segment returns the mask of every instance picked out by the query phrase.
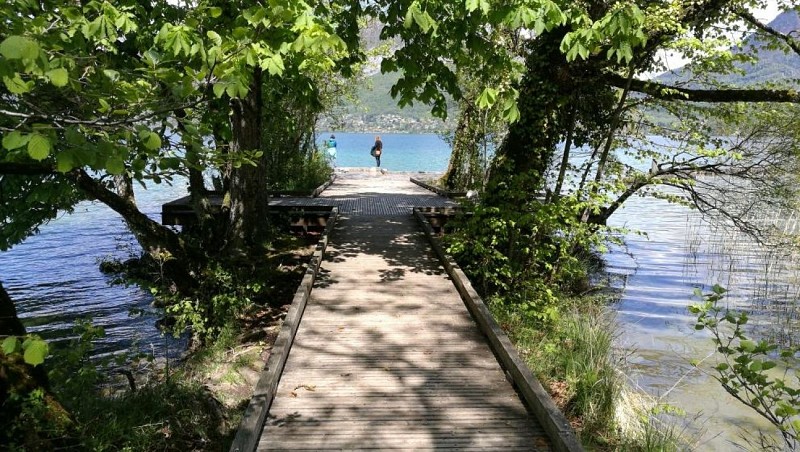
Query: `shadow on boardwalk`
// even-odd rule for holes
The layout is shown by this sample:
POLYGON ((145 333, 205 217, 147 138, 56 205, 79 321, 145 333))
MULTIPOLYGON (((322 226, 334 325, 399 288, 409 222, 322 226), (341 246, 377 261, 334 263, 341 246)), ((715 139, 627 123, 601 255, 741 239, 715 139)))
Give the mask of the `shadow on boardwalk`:
POLYGON ((410 213, 411 206, 441 202, 407 181, 356 179, 336 182, 327 199, 340 205, 342 216, 335 230, 292 348, 258 446, 259 450, 328 450, 387 449, 424 450, 548 450, 550 446, 544 432, 514 391, 439 261, 431 253, 410 213))

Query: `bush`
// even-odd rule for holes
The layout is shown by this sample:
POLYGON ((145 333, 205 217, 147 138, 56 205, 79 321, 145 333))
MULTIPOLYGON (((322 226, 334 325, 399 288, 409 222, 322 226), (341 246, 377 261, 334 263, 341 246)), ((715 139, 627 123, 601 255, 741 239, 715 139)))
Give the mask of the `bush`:
MULTIPOLYGON (((74 329, 78 336, 66 346, 58 348, 50 360, 50 379, 53 383, 53 392, 73 419, 71 435, 73 449, 104 451, 131 450, 172 450, 176 451, 222 449, 230 436, 227 419, 231 414, 222 407, 205 387, 192 379, 177 375, 169 378, 160 371, 152 371, 150 383, 126 390, 112 390, 109 375, 127 367, 132 362, 142 357, 137 354, 122 354, 112 357, 94 357, 94 341, 104 336, 104 330, 86 321, 79 321, 74 329)), ((40 423, 52 417, 40 410, 32 413, 31 422, 40 423)))
POLYGON ((563 198, 557 202, 544 204, 535 200, 512 211, 495 207, 476 206, 471 215, 449 224, 452 232, 446 238, 449 244, 448 250, 456 259, 484 296, 495 296, 529 316, 545 323, 553 321, 558 315, 559 295, 585 289, 588 278, 588 263, 592 261, 591 252, 602 248, 605 238, 602 230, 577 221, 583 206, 570 198, 563 198))
POLYGON ((321 150, 316 150, 311 152, 307 155, 303 153, 299 152, 289 157, 279 165, 279 167, 270 168, 270 183, 273 189, 278 190, 287 190, 312 191, 330 179, 333 173, 333 169, 325 156, 325 152, 321 150))

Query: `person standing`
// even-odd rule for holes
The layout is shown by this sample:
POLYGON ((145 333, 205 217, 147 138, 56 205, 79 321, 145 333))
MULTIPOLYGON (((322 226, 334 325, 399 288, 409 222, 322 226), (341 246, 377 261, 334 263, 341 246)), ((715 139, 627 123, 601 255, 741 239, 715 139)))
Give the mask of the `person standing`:
POLYGON ((332 160, 335 162, 336 154, 337 143, 334 136, 333 133, 327 141, 327 151, 332 160))
POLYGON ((380 162, 382 151, 383 144, 379 135, 375 137, 375 142, 373 146, 373 151, 372 155, 375 157, 376 161, 377 167, 380 167, 380 162))

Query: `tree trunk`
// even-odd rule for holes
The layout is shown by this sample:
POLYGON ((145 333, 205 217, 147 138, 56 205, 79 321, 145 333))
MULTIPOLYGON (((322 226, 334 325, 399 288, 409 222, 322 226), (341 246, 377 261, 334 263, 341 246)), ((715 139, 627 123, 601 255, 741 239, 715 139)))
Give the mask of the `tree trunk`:
POLYGON ((14 303, 6 291, 1 282, 0 283, 0 337, 9 336, 21 336, 26 334, 25 328, 20 319, 18 318, 14 303))
POLYGON ((178 235, 168 228, 149 218, 130 202, 107 188, 82 170, 76 170, 71 173, 77 186, 91 198, 99 200, 121 215, 137 237, 142 237, 142 246, 148 253, 167 251, 179 260, 187 258, 186 252, 178 235))
MULTIPOLYGON (((223 239, 219 234, 221 221, 213 213, 213 207, 209 195, 209 191, 206 187, 202 164, 199 149, 203 146, 191 138, 183 120, 187 114, 183 109, 176 113, 178 129, 181 133, 186 149, 186 165, 188 172, 189 185, 188 189, 193 210, 195 212, 197 224, 189 228, 185 228, 183 232, 191 231, 198 236, 204 250, 219 250, 223 239)), ((218 149, 224 148, 220 134, 215 133, 214 138, 218 149)), ((215 99, 214 104, 218 103, 215 99)))
POLYGON ((564 145, 564 151, 563 151, 561 164, 555 187, 553 191, 551 201, 556 202, 561 196, 561 192, 566 173, 567 168, 569 164, 569 160, 571 148, 576 121, 574 110, 570 111, 570 117, 564 145))
MULTIPOLYGON (((123 218, 134 237, 145 252, 152 256, 157 255, 163 248, 160 237, 150 232, 149 228, 137 227, 137 220, 132 218, 130 220, 123 214, 123 218)), ((138 212, 132 180, 128 175, 118 175, 113 178, 117 196, 121 197, 121 202, 126 204, 138 212)))
POLYGON ((204 262, 203 254, 191 251, 185 247, 180 237, 170 229, 151 219, 139 210, 135 205, 116 193, 110 190, 82 170, 74 170, 71 174, 78 188, 90 197, 100 201, 122 216, 144 250, 152 257, 158 261, 162 262, 165 273, 180 290, 189 290, 196 286, 196 280, 191 270, 204 262))
POLYGON ((601 56, 594 56, 586 60, 567 61, 559 47, 567 30, 562 28, 543 33, 531 42, 526 62, 527 70, 518 86, 520 119, 510 126, 508 133, 493 162, 489 177, 486 200, 489 204, 517 209, 534 198, 545 189, 548 173, 559 143, 569 135, 570 146, 578 147, 601 142, 607 131, 609 117, 617 99, 614 88, 610 87, 604 77, 605 67, 611 63, 601 56))
MULTIPOLYGON (((227 238, 227 250, 233 254, 246 253, 262 245, 268 234, 268 195, 267 174, 264 165, 265 159, 263 155, 258 159, 259 165, 255 166, 247 164, 232 168, 230 172, 229 210, 229 220, 227 238)), ((261 150, 262 80, 261 70, 255 69, 248 94, 243 99, 232 99, 231 104, 232 112, 231 121, 232 131, 231 154, 261 150)))
POLYGON ((533 40, 526 63, 527 71, 519 85, 518 107, 520 111, 520 119, 510 126, 506 137, 496 154, 488 179, 486 202, 493 205, 520 206, 534 197, 543 187, 545 175, 565 127, 572 99, 581 90, 578 81, 572 72, 581 65, 574 63, 568 63, 559 49, 560 42, 567 30, 561 29, 545 33, 533 40))
MULTIPOLYGON (((594 184, 591 186, 589 199, 593 198, 598 192, 600 183, 605 173, 605 166, 608 160, 616 133, 619 127, 622 113, 625 108, 625 104, 629 93, 629 84, 623 89, 620 95, 618 104, 611 116, 608 126, 608 130, 604 145, 603 151, 598 162, 598 165, 594 180, 594 184)), ((591 215, 591 210, 588 206, 584 211, 581 218, 581 222, 588 222, 591 215)), ((634 73, 632 67, 630 67, 628 81, 630 82, 634 73)))
POLYGON ((458 121, 453 140, 453 147, 447 170, 441 179, 445 188, 449 190, 465 190, 473 188, 479 188, 483 181, 482 168, 479 167, 480 157, 479 142, 483 135, 480 130, 479 121, 480 112, 476 108, 473 98, 468 98, 462 101, 458 121))

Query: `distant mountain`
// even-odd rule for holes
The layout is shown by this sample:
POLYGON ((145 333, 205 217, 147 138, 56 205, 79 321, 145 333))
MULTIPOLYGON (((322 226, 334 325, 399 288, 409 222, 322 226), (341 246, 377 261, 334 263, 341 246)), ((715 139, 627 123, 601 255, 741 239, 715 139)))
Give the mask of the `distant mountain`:
MULTIPOLYGON (((747 37, 740 46, 732 49, 733 53, 756 53, 759 59, 755 64, 749 63, 737 63, 736 67, 744 71, 745 75, 733 74, 722 74, 715 77, 716 81, 726 84, 736 86, 754 85, 769 82, 788 82, 800 86, 800 56, 792 52, 786 53, 781 50, 772 49, 768 48, 767 42, 758 35, 754 34, 747 37)), ((795 10, 789 10, 780 14, 772 21, 768 25, 777 31, 786 34, 794 32, 796 37, 800 30, 800 14, 795 10)), ((684 83, 692 78, 692 68, 690 64, 656 77, 655 80, 667 84, 684 83)))
POLYGON ((457 112, 453 107, 449 108, 447 121, 436 118, 430 113, 430 107, 420 102, 415 102, 413 106, 399 107, 396 99, 391 98, 390 91, 391 87, 401 76, 397 73, 382 74, 378 71, 366 77, 365 83, 360 85, 356 93, 356 101, 345 105, 340 115, 340 124, 332 124, 327 120, 322 120, 318 125, 319 130, 336 130, 350 132, 364 132, 383 133, 396 132, 419 133, 435 133, 453 130, 457 112))
MULTIPOLYGON (((401 132, 432 133, 454 129, 454 121, 457 113, 453 105, 449 108, 447 121, 436 118, 430 113, 430 107, 420 102, 416 102, 412 105, 401 109, 397 104, 397 100, 391 97, 390 90, 400 77, 399 73, 382 74, 379 69, 381 58, 375 57, 365 67, 366 80, 357 88, 356 101, 345 106, 341 115, 342 124, 334 125, 323 120, 317 127, 322 130, 339 130, 351 132, 401 132)), ((362 44, 368 51, 385 44, 380 38, 382 24, 374 21, 367 24, 361 31, 362 44)), ((401 45, 398 41, 389 44, 389 52, 401 45)))

